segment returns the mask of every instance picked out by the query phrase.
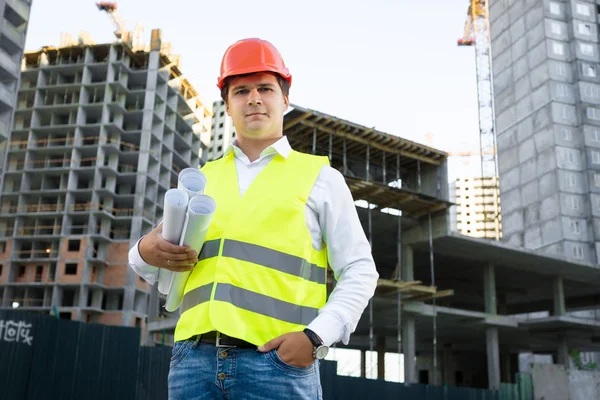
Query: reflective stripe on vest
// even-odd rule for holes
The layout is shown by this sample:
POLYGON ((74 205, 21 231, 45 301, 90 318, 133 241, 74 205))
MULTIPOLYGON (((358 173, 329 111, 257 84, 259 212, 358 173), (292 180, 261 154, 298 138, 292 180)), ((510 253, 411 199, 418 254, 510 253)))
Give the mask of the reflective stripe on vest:
MULTIPOLYGON (((235 240, 224 239, 222 256, 253 263, 277 270, 295 276, 300 277, 306 280, 322 284, 326 284, 326 269, 318 266, 304 259, 268 248, 235 240)), ((220 238, 205 242, 198 259, 199 261, 218 256, 220 244, 220 238)))
MULTIPOLYGON (((317 316, 318 309, 310 307, 301 306, 290 303, 244 289, 228 284, 221 283, 216 285, 214 300, 227 302, 239 308, 250 311, 284 321, 296 324, 307 325, 317 316)), ((193 290, 185 294, 182 305, 182 312, 199 304, 209 301, 212 290, 213 282, 193 290)))

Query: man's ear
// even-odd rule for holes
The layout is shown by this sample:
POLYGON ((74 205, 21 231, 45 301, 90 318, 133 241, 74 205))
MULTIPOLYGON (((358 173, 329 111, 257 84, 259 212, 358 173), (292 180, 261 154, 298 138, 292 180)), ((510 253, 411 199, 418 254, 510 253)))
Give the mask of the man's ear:
POLYGON ((289 95, 285 95, 287 96, 284 96, 285 110, 283 111, 287 111, 287 110, 289 106, 289 95))

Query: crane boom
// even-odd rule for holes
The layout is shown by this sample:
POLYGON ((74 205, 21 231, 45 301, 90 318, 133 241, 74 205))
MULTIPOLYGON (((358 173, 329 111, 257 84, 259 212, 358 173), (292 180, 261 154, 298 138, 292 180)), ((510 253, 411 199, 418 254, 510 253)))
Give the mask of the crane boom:
POLYGON ((125 23, 120 17, 117 12, 117 4, 113 2, 100 2, 96 4, 100 11, 105 11, 109 16, 112 20, 116 28, 115 32, 115 36, 120 40, 124 31, 125 33, 125 23))

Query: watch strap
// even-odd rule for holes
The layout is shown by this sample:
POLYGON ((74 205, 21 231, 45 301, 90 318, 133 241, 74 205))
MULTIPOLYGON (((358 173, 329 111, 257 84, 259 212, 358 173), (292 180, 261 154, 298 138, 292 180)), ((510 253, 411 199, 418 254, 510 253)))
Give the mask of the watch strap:
POLYGON ((315 348, 320 346, 323 344, 322 342, 316 334, 311 330, 307 328, 305 329, 304 330, 305 335, 306 334, 311 342, 315 348))

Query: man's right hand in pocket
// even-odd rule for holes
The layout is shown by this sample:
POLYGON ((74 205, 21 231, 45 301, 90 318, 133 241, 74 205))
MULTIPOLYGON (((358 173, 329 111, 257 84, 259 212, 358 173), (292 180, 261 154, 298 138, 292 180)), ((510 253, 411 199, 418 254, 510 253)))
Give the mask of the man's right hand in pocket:
POLYGON ((188 271, 192 269, 197 261, 198 254, 187 246, 179 246, 171 243, 162 238, 162 222, 149 233, 140 240, 138 249, 141 257, 149 265, 170 270, 176 272, 188 271))

